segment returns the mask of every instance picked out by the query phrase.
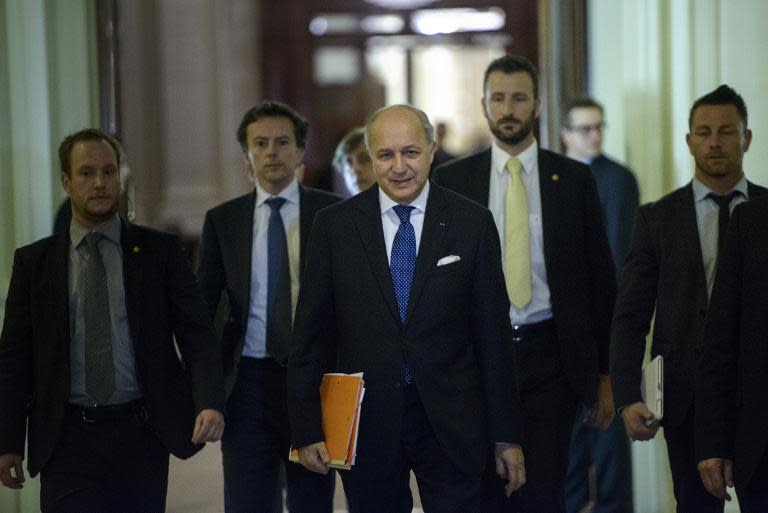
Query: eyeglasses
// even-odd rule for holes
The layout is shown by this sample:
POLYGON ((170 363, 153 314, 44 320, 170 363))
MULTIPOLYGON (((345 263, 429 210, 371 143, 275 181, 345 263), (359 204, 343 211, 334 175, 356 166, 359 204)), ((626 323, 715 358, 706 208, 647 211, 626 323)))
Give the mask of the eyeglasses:
POLYGON ((569 127, 569 130, 573 131, 583 136, 587 135, 592 131, 600 133, 606 128, 606 123, 604 122, 594 124, 576 125, 569 127))

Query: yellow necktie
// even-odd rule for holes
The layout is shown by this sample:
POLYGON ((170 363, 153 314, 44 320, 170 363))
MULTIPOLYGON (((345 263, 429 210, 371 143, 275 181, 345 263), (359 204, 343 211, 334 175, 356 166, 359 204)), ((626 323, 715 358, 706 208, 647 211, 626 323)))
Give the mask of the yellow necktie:
POLYGON ((532 297, 529 232, 529 216, 527 192, 521 176, 521 162, 515 157, 509 159, 506 166, 510 176, 505 201, 505 231, 504 236, 505 244, 504 273, 507 290, 511 303, 518 308, 522 308, 530 302, 532 297))

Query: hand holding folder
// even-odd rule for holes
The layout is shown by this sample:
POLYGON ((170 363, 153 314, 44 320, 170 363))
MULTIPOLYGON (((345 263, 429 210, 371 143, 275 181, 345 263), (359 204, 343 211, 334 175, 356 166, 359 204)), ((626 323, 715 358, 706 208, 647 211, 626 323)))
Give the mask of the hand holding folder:
MULTIPOLYGON (((320 387, 322 422, 326 448, 330 457, 330 467, 341 469, 350 469, 355 462, 358 429, 360 416, 361 404, 364 394, 364 388, 363 373, 349 374, 329 373, 324 375, 320 387)), ((289 457, 290 461, 299 462, 297 449, 292 449, 289 457)))
POLYGON ((664 400, 663 385, 663 357, 659 355, 643 366, 641 385, 641 394, 643 401, 648 409, 655 417, 645 424, 650 427, 658 424, 663 417, 663 404, 664 400))

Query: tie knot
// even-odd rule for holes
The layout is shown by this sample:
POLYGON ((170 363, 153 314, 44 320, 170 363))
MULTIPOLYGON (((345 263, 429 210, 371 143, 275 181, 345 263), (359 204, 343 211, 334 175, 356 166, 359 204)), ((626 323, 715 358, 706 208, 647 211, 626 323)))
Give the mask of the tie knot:
POLYGON ((273 211, 280 210, 280 209, 286 201, 286 199, 278 196, 269 197, 265 202, 273 211))
POLYGON ((513 176, 520 173, 522 166, 521 161, 514 156, 507 161, 506 168, 510 174, 513 176))
POLYGON ((415 207, 411 206, 403 205, 397 205, 392 208, 398 216, 401 223, 410 223, 410 215, 412 211, 415 207))
POLYGON ((104 237, 103 233, 96 231, 91 231, 85 236, 85 241, 90 251, 98 251, 98 244, 103 237, 104 237))
POLYGON ((724 195, 718 195, 714 193, 709 193, 708 196, 714 201, 715 201, 720 209, 724 208, 728 208, 734 197, 736 197, 739 193, 739 191, 733 191, 729 193, 724 195))

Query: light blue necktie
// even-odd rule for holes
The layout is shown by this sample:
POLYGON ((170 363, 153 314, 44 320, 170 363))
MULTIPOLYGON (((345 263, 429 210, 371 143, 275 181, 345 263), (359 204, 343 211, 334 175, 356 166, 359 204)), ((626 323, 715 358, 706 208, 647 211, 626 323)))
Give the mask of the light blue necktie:
MULTIPOLYGON (((397 205, 392 208, 400 219, 400 224, 394 238, 391 252, 390 265, 391 275, 401 321, 405 325, 409 297, 416 259, 416 247, 415 232, 413 226, 410 222, 410 215, 415 206, 397 205)), ((412 376, 410 368, 406 366, 403 379, 409 385, 412 381, 412 376)))

